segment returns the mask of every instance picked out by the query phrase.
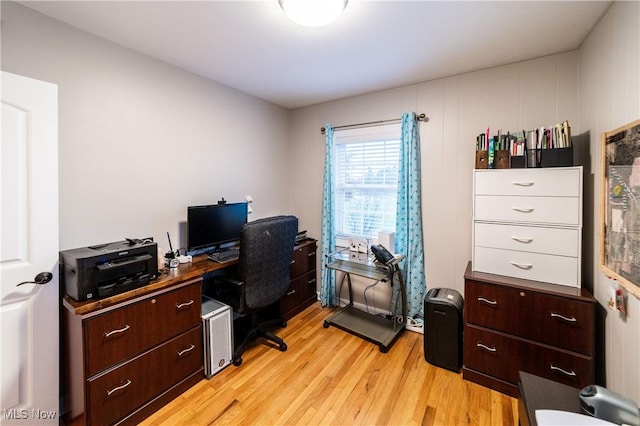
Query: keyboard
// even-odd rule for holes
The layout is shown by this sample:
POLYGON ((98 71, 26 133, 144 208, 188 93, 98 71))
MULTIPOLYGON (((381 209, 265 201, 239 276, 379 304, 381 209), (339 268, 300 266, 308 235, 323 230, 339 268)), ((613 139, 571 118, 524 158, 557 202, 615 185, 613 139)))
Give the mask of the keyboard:
POLYGON ((239 259, 239 249, 231 249, 225 250, 215 252, 207 255, 208 259, 218 263, 224 263, 233 261, 239 259))

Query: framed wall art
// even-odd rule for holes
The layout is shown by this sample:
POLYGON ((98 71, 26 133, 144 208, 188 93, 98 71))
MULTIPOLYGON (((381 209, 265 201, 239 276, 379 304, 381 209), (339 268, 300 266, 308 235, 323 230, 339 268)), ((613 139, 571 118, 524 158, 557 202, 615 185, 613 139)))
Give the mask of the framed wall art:
POLYGON ((615 279, 631 293, 640 298, 640 119, 614 130, 602 133, 601 144, 601 195, 600 208, 601 230, 600 265, 605 275, 615 279))

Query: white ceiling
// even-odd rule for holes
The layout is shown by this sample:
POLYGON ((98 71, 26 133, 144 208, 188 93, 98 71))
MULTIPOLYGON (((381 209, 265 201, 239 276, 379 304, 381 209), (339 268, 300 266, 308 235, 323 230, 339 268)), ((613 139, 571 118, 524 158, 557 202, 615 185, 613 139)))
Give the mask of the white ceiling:
POLYGON ((78 28, 224 84, 290 109, 510 63, 575 49, 579 46, 610 5, 611 1, 466 1, 393 1, 351 0, 340 20, 326 27, 309 28, 296 25, 285 17, 276 0, 250 0, 208 1, 23 1, 22 4, 78 28))

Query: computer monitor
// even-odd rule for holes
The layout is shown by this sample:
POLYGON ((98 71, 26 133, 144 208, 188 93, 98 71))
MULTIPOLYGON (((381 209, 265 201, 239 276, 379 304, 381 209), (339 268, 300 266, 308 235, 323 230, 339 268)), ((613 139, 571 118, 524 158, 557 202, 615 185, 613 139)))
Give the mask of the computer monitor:
POLYGON ((195 254, 217 250, 223 244, 239 241, 242 227, 247 221, 248 210, 246 201, 239 203, 234 203, 194 206, 189 206, 187 210, 187 251, 191 254, 195 254))

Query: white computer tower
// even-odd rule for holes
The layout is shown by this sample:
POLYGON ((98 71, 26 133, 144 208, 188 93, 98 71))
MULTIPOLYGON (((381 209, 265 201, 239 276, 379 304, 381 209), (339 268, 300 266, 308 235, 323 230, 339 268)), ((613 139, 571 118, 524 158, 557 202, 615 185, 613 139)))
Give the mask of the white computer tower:
POLYGON ((204 346, 204 370, 206 378, 210 378, 231 363, 233 358, 233 335, 232 312, 230 307, 206 296, 202 297, 202 319, 204 346))

